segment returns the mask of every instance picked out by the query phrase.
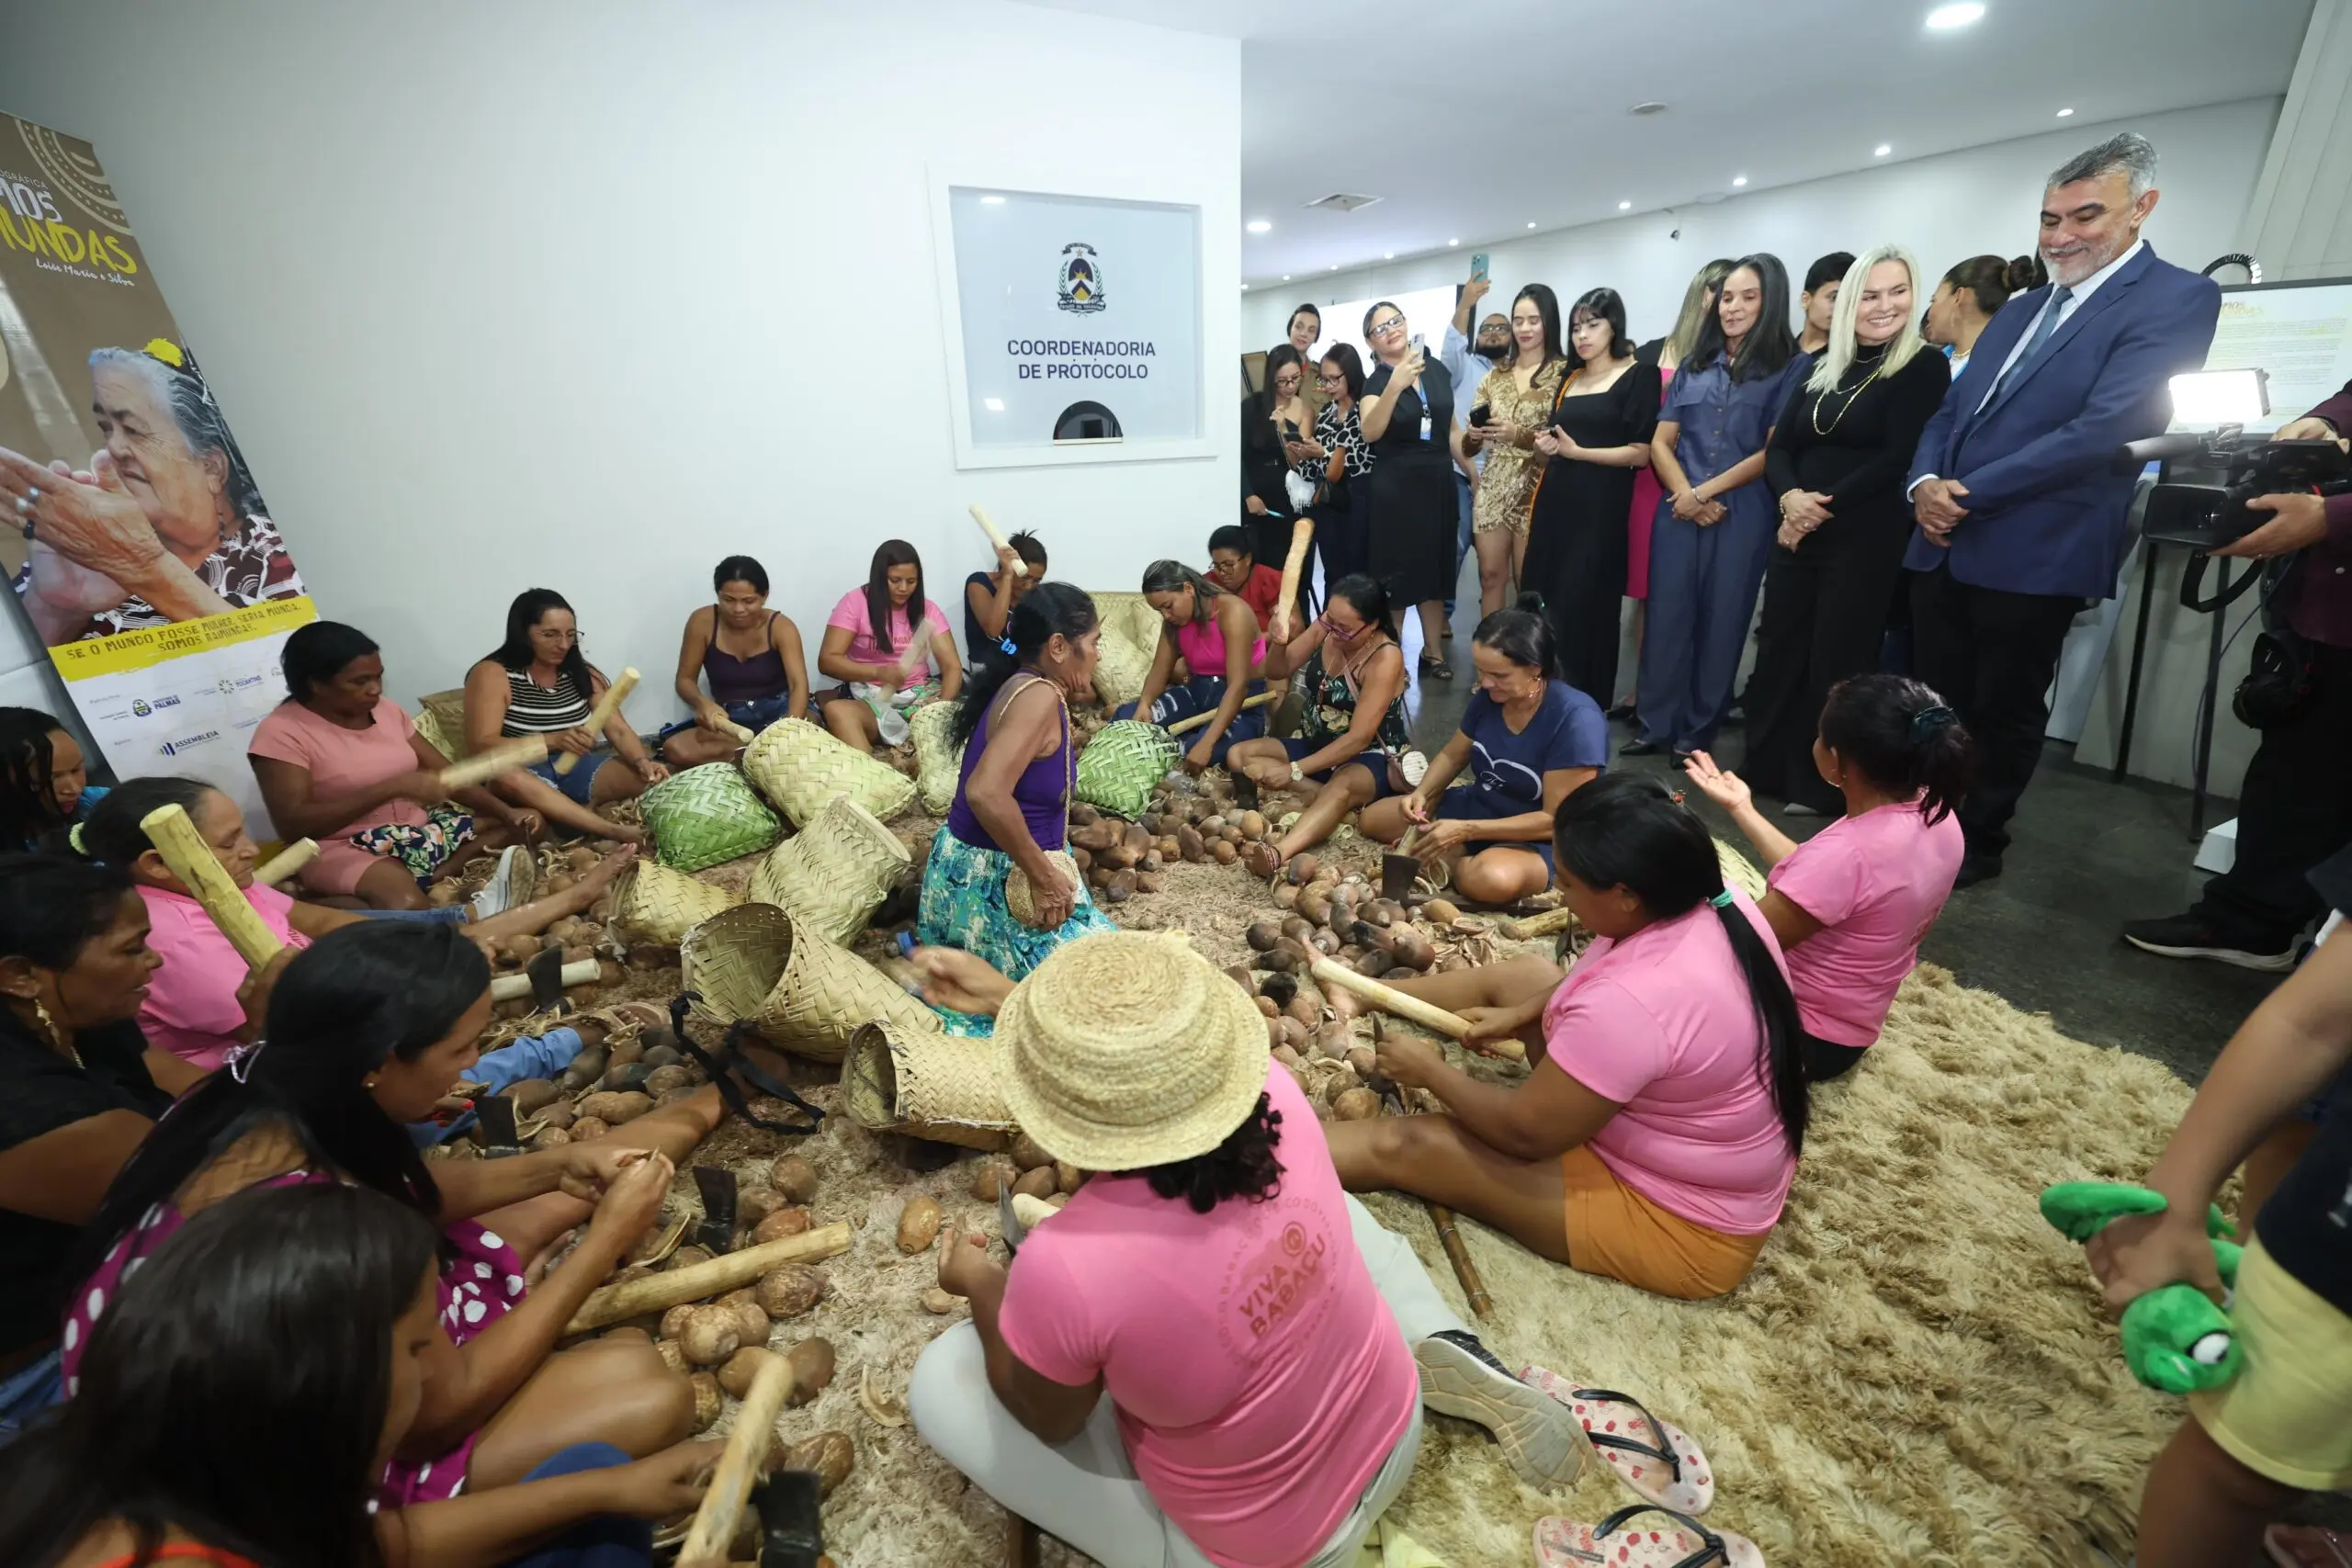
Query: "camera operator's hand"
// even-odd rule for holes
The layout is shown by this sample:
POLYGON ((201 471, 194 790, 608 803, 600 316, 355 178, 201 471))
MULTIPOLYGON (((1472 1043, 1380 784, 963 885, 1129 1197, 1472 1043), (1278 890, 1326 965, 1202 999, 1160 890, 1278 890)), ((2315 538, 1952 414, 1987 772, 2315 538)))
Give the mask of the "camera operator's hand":
POLYGON ((2272 519, 2228 546, 2210 551, 2213 557, 2262 559, 2295 553, 2324 540, 2327 531, 2324 499, 2311 493, 2277 493, 2253 498, 2246 502, 2249 509, 2275 513, 2272 519))
POLYGON ((2275 434, 2274 439, 2298 440, 2334 439, 2341 446, 2346 445, 2345 438, 2324 419, 2306 416, 2280 427, 2275 434))

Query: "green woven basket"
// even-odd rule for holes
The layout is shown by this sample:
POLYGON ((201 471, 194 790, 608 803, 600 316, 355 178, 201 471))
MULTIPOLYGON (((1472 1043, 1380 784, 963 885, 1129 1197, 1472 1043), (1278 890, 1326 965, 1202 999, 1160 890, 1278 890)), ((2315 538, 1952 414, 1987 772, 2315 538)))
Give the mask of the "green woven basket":
POLYGON ((641 798, 642 821, 652 836, 660 863, 685 874, 763 851, 782 836, 778 819, 761 801, 741 772, 731 762, 718 761, 688 769, 645 792, 641 798))
POLYGON ((1075 788, 1076 798, 1130 820, 1140 816, 1149 803, 1153 787, 1177 762, 1182 753, 1178 741, 1158 724, 1125 719, 1106 725, 1089 741, 1078 761, 1075 788))

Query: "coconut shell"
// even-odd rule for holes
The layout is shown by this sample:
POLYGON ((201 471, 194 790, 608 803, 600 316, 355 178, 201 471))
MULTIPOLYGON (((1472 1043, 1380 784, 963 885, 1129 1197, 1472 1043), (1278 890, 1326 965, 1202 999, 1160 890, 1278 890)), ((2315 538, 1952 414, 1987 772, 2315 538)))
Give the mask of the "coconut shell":
POLYGON ((589 1095, 578 1106, 582 1117, 600 1120, 610 1126, 622 1125, 651 1111, 653 1107, 651 1097, 639 1091, 597 1093, 589 1095))
POLYGON ((533 1152, 561 1146, 572 1142, 571 1134, 563 1127, 548 1126, 527 1140, 527 1147, 533 1152))
POLYGON ((752 1234, 753 1244, 762 1245, 806 1233, 810 1228, 810 1214, 807 1209, 796 1206, 787 1206, 777 1210, 760 1222, 752 1234))
POLYGON ((1247 943, 1255 952, 1263 953, 1272 951, 1280 940, 1287 922, 1279 925, 1274 920, 1261 919, 1251 923, 1245 933, 1247 943))
POLYGON ((1278 1008, 1287 1007, 1299 992, 1299 983, 1294 976, 1286 974, 1270 974, 1264 976, 1258 987, 1260 995, 1275 1002, 1278 1008))
POLYGON ((1268 829, 1267 820, 1261 813, 1254 809, 1243 812, 1239 818, 1238 825, 1244 839, 1250 840, 1263 840, 1268 829))
POLYGON ((1371 1089, 1360 1087, 1349 1089, 1336 1097, 1330 1104, 1334 1120, 1353 1121, 1370 1119, 1380 1114, 1379 1098, 1371 1089))
POLYGON ((1238 848, 1233 844, 1219 838, 1211 847, 1212 859, 1220 865, 1232 865, 1239 859, 1238 848))
POLYGON ((740 1400, 749 1393, 752 1382, 763 1365, 775 1359, 775 1352, 761 1347, 748 1346, 739 1349, 718 1368, 717 1377, 719 1386, 728 1395, 740 1400))
POLYGON ((818 1187, 818 1171, 808 1159, 798 1154, 787 1154, 777 1158, 769 1168, 769 1185, 794 1204, 806 1204, 814 1197, 818 1187))
POLYGON ((1026 1172, 1014 1183, 1012 1190, 1016 1196, 1025 1195, 1042 1199, 1058 1190, 1058 1181, 1053 1168, 1048 1164, 1026 1172))
POLYGON ((968 1190, 973 1198, 986 1203, 995 1203, 1006 1179, 1007 1173, 1001 1162, 991 1159, 983 1161, 976 1171, 968 1190))
POLYGON ((1435 946, 1426 935, 1410 926, 1393 927, 1395 939, 1389 953, 1399 965, 1419 972, 1425 972, 1432 965, 1437 955, 1435 946))
POLYGON ((819 1479, 820 1499, 837 1488, 854 1468, 855 1446, 849 1434, 836 1429, 825 1431, 793 1444, 785 1456, 784 1468, 815 1473, 819 1479))
POLYGON ((1295 908, 1300 889, 1286 881, 1276 882, 1273 887, 1272 896, 1277 907, 1286 910, 1295 908))
POLYGON ((1453 902, 1442 897, 1430 897, 1420 906, 1421 916, 1441 929, 1451 926, 1454 921, 1462 918, 1462 911, 1453 902))
POLYGON ((1310 852, 1295 857, 1286 867, 1289 882, 1302 887, 1313 882, 1319 868, 1319 859, 1310 852))
POLYGON ((741 1347, 741 1320, 731 1308, 714 1304, 695 1308, 678 1338, 687 1361, 700 1368, 717 1367, 741 1347))
POLYGON ((1364 953, 1354 964, 1357 972, 1369 977, 1376 978, 1385 975, 1394 967, 1393 959, 1385 953, 1374 949, 1364 953))
POLYGON ((697 1246, 684 1246, 677 1248, 665 1262, 663 1266, 665 1271, 695 1266, 711 1260, 712 1254, 707 1248, 697 1246))
POLYGON ((963 1299, 941 1288, 934 1286, 924 1291, 921 1298, 922 1303, 927 1311, 938 1315, 946 1315, 955 1312, 962 1303, 963 1299))
POLYGON ((1295 907, 1299 914, 1317 925, 1326 924, 1330 918, 1331 905, 1329 896, 1317 886, 1310 886, 1300 893, 1295 907))
MULTIPOLYGON (((694 1088, 691 1071, 683 1066, 673 1066, 654 1068, 646 1072, 641 1087, 645 1091, 657 1099, 676 1089, 694 1088)), ((634 1070, 644 1071, 643 1063, 632 1065, 634 1070)))
POLYGON ((609 1123, 598 1116, 583 1114, 576 1118, 569 1131, 571 1142, 582 1142, 603 1136, 611 1131, 609 1123))
POLYGON ((1283 1010, 1285 1017, 1295 1021, 1311 1031, 1319 1026, 1321 1020, 1319 1006, 1310 994, 1302 991, 1295 994, 1283 1010))
POLYGON ((1368 1079, 1377 1072, 1377 1053, 1370 1046, 1355 1045, 1347 1050, 1344 1059, 1359 1077, 1368 1079))
POLYGON ((499 945, 503 955, 509 961, 518 965, 526 963, 539 953, 543 945, 541 937, 535 935, 521 935, 508 939, 499 945))
POLYGON ((746 1347, 765 1346, 771 1327, 769 1317, 754 1298, 754 1292, 751 1287, 731 1296, 724 1303, 737 1314, 741 1331, 742 1344, 746 1347))
POLYGON ((1066 1195, 1074 1194, 1081 1184, 1082 1175, 1078 1167, 1068 1162, 1057 1161, 1054 1166, 1057 1190, 1060 1194, 1066 1195))
POLYGON ((782 1194, 766 1188, 744 1187, 738 1191, 736 1221, 739 1227, 753 1231, 763 1221, 787 1205, 782 1194))
POLYGON ((671 1372, 683 1376, 688 1373, 690 1368, 684 1359, 682 1347, 675 1341, 666 1339, 655 1343, 654 1349, 671 1372))
POLYGON ((1138 888, 1138 876, 1132 870, 1122 870, 1114 873, 1102 885, 1100 890, 1102 901, 1108 904, 1120 904, 1132 897, 1138 888))
POLYGON ((1053 1156, 1023 1132, 1016 1136, 1012 1146, 1011 1155, 1014 1164, 1023 1172, 1052 1164, 1053 1156))
POLYGON ((694 1314, 700 1309, 700 1303, 688 1303, 673 1306, 666 1310, 660 1320, 659 1333, 662 1339, 670 1340, 682 1337, 688 1322, 694 1314))
POLYGON ((1198 863, 1206 858, 1208 853, 1205 842, 1199 831, 1189 824, 1179 826, 1175 835, 1179 854, 1186 863, 1198 863))
POLYGON ((796 1317, 814 1307, 827 1293, 828 1279, 823 1272, 808 1265, 786 1265, 763 1277, 753 1288, 760 1307, 773 1319, 781 1320, 796 1317))
POLYGON ((560 1091, 552 1081, 541 1078, 531 1078, 514 1082, 503 1093, 514 1104, 518 1118, 533 1115, 559 1098, 560 1091))
POLYGON ((812 1337, 796 1345, 786 1354, 794 1372, 793 1390, 786 1403, 794 1406, 805 1404, 817 1397, 832 1381, 836 1365, 836 1352, 831 1342, 820 1337, 812 1337))
MULTIPOLYGON (((601 1090, 622 1092, 643 1089, 651 1072, 641 1062, 620 1062, 611 1066, 599 1081, 596 1087, 601 1090)), ((651 1091, 647 1091, 650 1099, 651 1091)))
POLYGON ((714 1374, 707 1371, 697 1371, 691 1374, 689 1381, 694 1392, 695 1411, 695 1428, 697 1433, 706 1431, 718 1421, 724 1409, 722 1392, 714 1374))
POLYGON ((641 1033, 610 1043, 606 1047, 608 1066, 639 1061, 649 1047, 641 1033))
POLYGON ((675 1046, 668 1044, 648 1046, 640 1059, 650 1068, 688 1065, 686 1059, 675 1046))
POLYGON ((1278 1051, 1286 1047, 1288 1039, 1284 1025, 1286 1021, 1277 1014, 1269 1014, 1266 1019, 1267 1037, 1270 1051, 1278 1051))
POLYGON ((910 1255, 927 1250, 939 1233, 943 1221, 941 1207, 936 1201, 925 1196, 918 1196, 908 1201, 902 1210, 896 1234, 897 1244, 902 1253, 910 1255))

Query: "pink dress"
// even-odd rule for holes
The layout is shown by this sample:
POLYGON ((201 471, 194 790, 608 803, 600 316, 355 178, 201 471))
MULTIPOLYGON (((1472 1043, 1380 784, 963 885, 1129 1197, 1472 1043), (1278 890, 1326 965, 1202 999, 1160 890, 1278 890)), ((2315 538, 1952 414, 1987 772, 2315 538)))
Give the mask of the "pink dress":
MULTIPOLYGON (((526 1293, 522 1259, 504 1240, 470 1219, 448 1224, 437 1287, 442 1325, 453 1345, 462 1347, 503 1315, 526 1293)), ((71 1301, 62 1337, 64 1391, 70 1399, 77 1391, 79 1361, 99 1315, 126 1278, 186 1223, 175 1205, 158 1204, 129 1233, 116 1241, 96 1270, 71 1301)), ((387 1465, 376 1498, 379 1508, 451 1499, 461 1492, 479 1431, 468 1433, 454 1449, 429 1460, 413 1462, 396 1458, 387 1465)), ((315 1172, 295 1171, 270 1178, 255 1186, 287 1186, 332 1179, 315 1172)))
MULTIPOLYGON (((1628 524, 1629 547, 1626 595, 1636 600, 1646 600, 1647 593, 1651 532, 1655 514, 1663 491, 1653 471, 1646 466, 1636 471, 1628 524)), ((1670 384, 1675 371, 1661 367, 1661 400, 1665 387, 1670 384)))

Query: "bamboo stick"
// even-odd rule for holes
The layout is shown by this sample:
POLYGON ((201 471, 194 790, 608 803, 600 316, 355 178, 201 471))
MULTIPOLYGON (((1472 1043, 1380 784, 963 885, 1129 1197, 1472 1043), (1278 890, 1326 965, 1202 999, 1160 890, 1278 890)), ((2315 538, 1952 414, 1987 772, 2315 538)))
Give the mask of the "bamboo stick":
POLYGON ((288 845, 277 855, 256 868, 253 877, 256 883, 274 886, 291 878, 319 855, 319 847, 315 840, 304 837, 288 845))
MULTIPOLYGON (((494 1001, 510 1000, 531 996, 533 987, 527 973, 494 976, 492 982, 492 994, 494 1001)), ((599 976, 599 965, 592 959, 567 963, 560 970, 561 982, 567 987, 594 983, 599 976)))
MULTIPOLYGON (((1471 1025, 1458 1015, 1360 974, 1329 957, 1317 956, 1309 971, 1317 981, 1349 989, 1379 1008, 1458 1041, 1467 1033, 1471 1025)), ((1488 1042, 1469 1048, 1510 1060, 1525 1060, 1526 1047, 1516 1037, 1488 1042)))
POLYGON ((440 789, 451 794, 516 769, 528 767, 545 759, 548 749, 546 737, 534 735, 503 741, 442 769, 437 776, 440 789))
POLYGON ((685 1564, 722 1559, 739 1528, 775 1434, 776 1420, 793 1386, 793 1370, 786 1357, 775 1354, 761 1364, 737 1414, 736 1420, 677 1560, 685 1564))
POLYGON ((1287 643, 1295 634, 1292 620, 1314 531, 1311 518, 1302 517, 1295 521, 1283 572, 1280 593, 1269 629, 1269 637, 1273 642, 1287 643))
POLYGON ((1532 940, 1564 931, 1575 923, 1575 916, 1568 908, 1563 906, 1522 919, 1507 920, 1502 923, 1502 931, 1507 938, 1516 941, 1532 940))
MULTIPOLYGON (((610 682, 589 714, 583 727, 593 738, 600 738, 628 695, 640 681, 639 671, 633 667, 623 668, 618 678, 610 682)), ((577 753, 566 752, 556 761, 555 771, 560 774, 568 774, 575 769, 580 760, 577 753)))
MULTIPOLYGON (((1167 727, 1167 732, 1172 736, 1204 728, 1216 716, 1212 710, 1180 720, 1167 727)), ((1238 711, 1244 711, 1261 706, 1278 700, 1282 693, 1273 689, 1244 699, 1238 711)))
MULTIPOLYGON (((969 512, 985 534, 993 548, 1001 554, 1011 548, 1007 539, 984 508, 978 503, 970 503, 969 512)), ((1016 556, 1013 564, 1013 570, 1017 575, 1029 576, 1029 566, 1016 556)))
POLYGON ((179 805, 166 805, 147 815, 140 824, 168 867, 221 931, 251 969, 259 970, 278 955, 281 945, 179 805))
POLYGON ((720 1256, 705 1262, 600 1288, 591 1293, 563 1332, 568 1336, 581 1334, 636 1316, 705 1299, 744 1286, 786 1264, 829 1258, 848 1251, 853 1236, 847 1222, 837 1222, 801 1234, 720 1256))
POLYGON ((1464 1292, 1467 1302, 1475 1316, 1482 1320, 1490 1320, 1493 1314, 1491 1300, 1479 1273, 1456 1229, 1454 1213, 1447 1207, 1424 1200, 1442 1247, 1464 1292))

